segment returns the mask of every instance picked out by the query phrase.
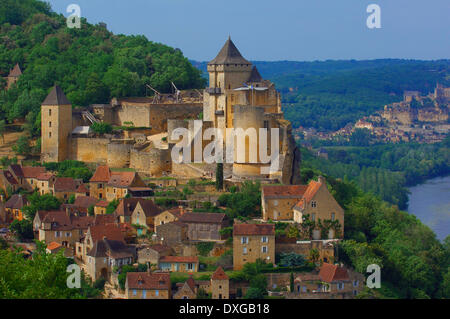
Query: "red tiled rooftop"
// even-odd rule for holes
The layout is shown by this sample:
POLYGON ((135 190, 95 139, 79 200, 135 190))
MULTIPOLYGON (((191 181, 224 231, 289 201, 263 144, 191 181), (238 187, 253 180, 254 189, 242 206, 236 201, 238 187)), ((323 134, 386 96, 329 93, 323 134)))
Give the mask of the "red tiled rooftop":
POLYGON ((168 262, 189 263, 197 263, 199 260, 197 256, 164 256, 160 258, 160 262, 168 262))
POLYGON ((166 290, 170 289, 171 284, 170 277, 170 273, 158 273, 136 272, 128 272, 126 282, 129 289, 151 289, 166 290))
POLYGON ((105 183, 108 182, 111 176, 111 172, 108 166, 104 165, 100 166, 98 166, 95 172, 90 180, 90 182, 101 182, 105 183))
POLYGON ((305 192, 308 186, 306 185, 267 185, 269 186, 264 186, 263 185, 262 190, 264 197, 268 198, 272 197, 275 198, 284 196, 293 197, 302 197, 305 192))
POLYGON ((275 225, 273 224, 234 224, 233 227, 233 235, 275 235, 275 225))
POLYGON ((346 269, 338 266, 339 265, 334 265, 327 263, 323 263, 320 269, 319 276, 322 281, 330 283, 330 282, 340 280, 348 280, 349 278, 348 274, 346 269))
POLYGON ((41 174, 46 172, 46 171, 45 167, 31 167, 23 166, 22 169, 23 174, 25 178, 36 178, 41 174))
POLYGON ((219 266, 216 270, 212 275, 211 279, 216 280, 228 280, 229 278, 226 274, 222 268, 222 267, 219 266))

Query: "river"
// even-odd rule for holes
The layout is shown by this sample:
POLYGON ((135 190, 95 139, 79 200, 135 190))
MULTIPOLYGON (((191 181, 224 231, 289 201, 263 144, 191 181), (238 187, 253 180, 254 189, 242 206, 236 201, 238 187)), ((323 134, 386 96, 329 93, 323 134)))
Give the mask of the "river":
POLYGON ((431 228, 436 234, 438 239, 442 240, 450 234, 450 176, 445 177, 440 177, 431 179, 422 184, 409 188, 411 193, 409 197, 409 205, 408 212, 415 215, 417 217, 425 224, 431 228))

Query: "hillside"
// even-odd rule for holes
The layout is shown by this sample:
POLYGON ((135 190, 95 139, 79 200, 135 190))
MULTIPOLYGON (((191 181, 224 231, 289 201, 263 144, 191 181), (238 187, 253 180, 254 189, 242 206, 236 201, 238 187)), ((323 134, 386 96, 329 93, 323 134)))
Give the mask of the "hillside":
MULTIPOLYGON (((38 116, 40 104, 48 93, 50 87, 56 83, 60 85, 74 106, 85 106, 89 104, 109 102, 111 97, 141 96, 146 94, 145 84, 149 84, 163 92, 169 92, 171 80, 181 89, 204 87, 204 82, 199 71, 190 64, 180 50, 150 41, 145 36, 135 36, 115 35, 100 25, 92 25, 82 18, 81 29, 69 29, 66 25, 66 17, 53 12, 48 4, 37 0, 1 0, 0 5, 0 76, 5 77, 17 62, 24 71, 16 86, 7 91, 0 90, 0 120, 5 119, 9 121, 26 117, 28 125, 33 127, 33 133, 37 135, 40 125, 38 116)), ((1 78, 0 86, 5 86, 5 81, 1 78)))
MULTIPOLYGON (((282 93, 284 106, 285 117, 292 122, 294 128, 301 126, 308 127, 314 127, 320 130, 338 130, 350 122, 355 122, 360 118, 383 108, 385 104, 402 100, 404 90, 416 90, 426 94, 433 90, 437 81, 445 85, 450 85, 449 73, 450 67, 450 60, 428 61, 389 59, 361 61, 350 60, 346 61, 322 61, 306 62, 284 61, 269 62, 257 61, 252 62, 257 66, 262 76, 274 82, 282 93)), ((190 61, 205 74, 207 62, 190 61)))

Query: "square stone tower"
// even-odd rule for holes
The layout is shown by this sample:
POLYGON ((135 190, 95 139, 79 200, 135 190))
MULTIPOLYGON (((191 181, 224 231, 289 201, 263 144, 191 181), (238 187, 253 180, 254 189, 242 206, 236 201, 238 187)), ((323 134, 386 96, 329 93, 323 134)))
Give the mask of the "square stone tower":
POLYGON ((70 135, 72 131, 72 106, 62 90, 59 86, 55 85, 50 93, 41 105, 41 162, 59 162, 69 158, 70 142, 70 135))
POLYGON ((227 106, 227 93, 232 92, 235 88, 242 87, 244 82, 248 81, 252 73, 252 64, 243 57, 230 38, 228 39, 216 57, 208 63, 207 69, 209 74, 209 87, 205 89, 204 100, 204 110, 203 115, 205 121, 212 121, 215 127, 223 129, 227 127, 230 127, 231 123, 226 123, 227 119, 227 106))
POLYGON ((211 278, 211 289, 212 299, 229 299, 229 278, 220 265, 212 275, 211 278))

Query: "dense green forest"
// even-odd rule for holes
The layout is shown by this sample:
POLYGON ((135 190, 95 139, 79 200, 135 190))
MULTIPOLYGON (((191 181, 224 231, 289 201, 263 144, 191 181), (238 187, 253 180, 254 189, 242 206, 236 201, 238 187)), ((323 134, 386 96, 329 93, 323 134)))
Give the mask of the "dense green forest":
POLYGON ((437 176, 444 176, 450 174, 450 137, 447 137, 443 142, 434 144, 419 144, 415 143, 397 144, 385 144, 362 147, 343 147, 339 146, 333 147, 325 147, 328 153, 328 159, 315 157, 311 152, 306 149, 302 148, 302 166, 321 170, 327 174, 336 177, 355 181, 363 190, 377 195, 382 199, 398 206, 402 209, 407 209, 408 191, 405 187, 415 185, 437 176))
MULTIPOLYGON (((82 18, 80 29, 71 29, 66 26, 66 17, 53 12, 48 4, 35 0, 1 0, 0 5, 0 74, 5 77, 17 62, 24 72, 16 86, 6 92, 0 88, 0 119, 12 120, 25 117, 28 124, 38 130, 40 125, 38 116, 41 103, 55 83, 60 85, 74 106, 84 106, 95 103, 106 103, 113 97, 142 96, 146 93, 145 84, 149 84, 162 92, 169 92, 171 80, 181 89, 203 87, 205 82, 198 70, 189 63, 180 50, 149 41, 145 36, 135 36, 115 35, 100 25, 92 25, 82 18)), ((5 85, 3 78, 0 84, 5 85)))
MULTIPOLYGON (((355 122, 360 118, 381 109, 387 104, 402 100, 404 90, 416 90, 426 94, 433 91, 437 82, 450 86, 450 80, 449 76, 450 60, 428 61, 389 59, 361 61, 350 60, 346 61, 324 61, 304 62, 284 61, 270 62, 254 61, 262 76, 274 82, 282 94, 285 115, 286 119, 290 120, 294 128, 301 126, 306 127, 312 127, 322 130, 337 130, 343 127, 348 123, 355 122)), ((205 74, 206 70, 206 62, 191 62, 205 74)))

